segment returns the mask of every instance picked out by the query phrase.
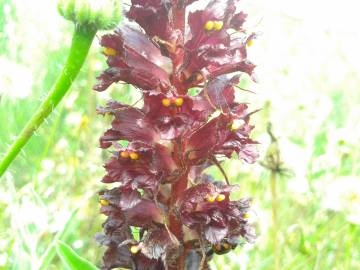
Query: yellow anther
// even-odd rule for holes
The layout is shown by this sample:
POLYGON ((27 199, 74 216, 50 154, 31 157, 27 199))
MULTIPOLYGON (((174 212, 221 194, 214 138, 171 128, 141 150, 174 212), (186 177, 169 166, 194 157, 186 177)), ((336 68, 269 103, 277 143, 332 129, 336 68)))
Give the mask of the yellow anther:
POLYGON ((216 201, 220 202, 225 200, 226 196, 224 194, 220 194, 216 197, 216 201))
POLYGON ((168 107, 172 104, 171 103, 170 99, 166 98, 163 98, 162 101, 161 100, 163 106, 168 107))
POLYGON ((110 204, 108 200, 103 199, 99 199, 101 200, 99 201, 102 206, 108 206, 110 204))
POLYGON ((140 251, 140 247, 137 245, 132 245, 129 249, 129 250, 132 254, 136 254, 140 251))
POLYGON ((183 98, 179 97, 181 98, 177 98, 174 100, 174 104, 178 107, 182 106, 183 102, 184 102, 183 98))
POLYGON ((247 40, 246 44, 249 48, 250 47, 253 45, 254 41, 252 40, 255 40, 251 38, 247 40))
POLYGON ((215 25, 214 21, 207 21, 204 25, 204 29, 208 31, 214 30, 215 25))
POLYGON ((221 249, 221 245, 219 244, 215 244, 214 246, 213 244, 213 249, 216 251, 220 251, 221 249))
POLYGON ((224 243, 223 246, 224 249, 229 250, 231 248, 230 244, 226 243, 224 243))
POLYGON ((214 28, 213 26, 214 30, 218 31, 222 29, 223 27, 223 21, 215 21, 214 24, 214 28))
POLYGON ((250 215, 247 211, 245 214, 244 212, 243 218, 245 219, 249 219, 250 217, 250 215))
POLYGON ((206 201, 211 203, 215 202, 215 201, 217 197, 217 195, 210 195, 210 194, 206 196, 206 201))
POLYGON ((232 131, 236 131, 237 130, 245 124, 245 121, 241 119, 237 119, 233 121, 230 128, 232 131))
POLYGON ((132 152, 131 154, 130 152, 130 157, 132 160, 136 160, 140 157, 139 156, 136 152, 132 152))
POLYGON ((127 151, 124 151, 120 152, 120 157, 124 158, 128 158, 129 157, 129 153, 127 151))
POLYGON ((115 49, 107 47, 106 46, 103 50, 103 53, 107 56, 116 56, 117 53, 115 49))

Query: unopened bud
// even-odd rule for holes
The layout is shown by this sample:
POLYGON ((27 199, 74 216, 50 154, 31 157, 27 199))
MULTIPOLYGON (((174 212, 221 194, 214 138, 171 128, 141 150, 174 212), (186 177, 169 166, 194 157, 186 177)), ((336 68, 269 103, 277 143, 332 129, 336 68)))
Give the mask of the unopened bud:
POLYGON ((121 18, 122 12, 121 5, 121 1, 115 0, 58 0, 58 11, 65 19, 70 20, 77 24, 84 25, 88 25, 98 30, 106 30, 114 28, 119 22, 121 18))

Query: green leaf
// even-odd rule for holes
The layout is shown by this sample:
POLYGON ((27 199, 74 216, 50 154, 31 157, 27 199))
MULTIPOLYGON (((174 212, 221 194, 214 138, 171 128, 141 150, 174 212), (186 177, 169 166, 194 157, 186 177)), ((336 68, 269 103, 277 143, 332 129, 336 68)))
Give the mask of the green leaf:
POLYGON ((316 135, 314 139, 314 143, 313 148, 314 148, 313 152, 313 156, 316 157, 320 156, 326 153, 327 143, 328 145, 327 131, 325 130, 323 130, 317 134, 316 135))
POLYGON ((90 262, 84 258, 80 257, 72 248, 65 243, 61 241, 58 241, 56 248, 58 254, 61 260, 65 266, 66 267, 71 270, 99 270, 97 267, 90 262))
POLYGON ((72 212, 70 217, 66 223, 63 229, 56 234, 53 240, 49 246, 48 247, 44 254, 41 258, 39 263, 39 267, 36 269, 43 270, 47 270, 49 266, 53 259, 56 254, 56 247, 58 240, 67 238, 69 232, 73 229, 76 224, 74 221, 76 217, 77 211, 78 213, 78 208, 72 212))

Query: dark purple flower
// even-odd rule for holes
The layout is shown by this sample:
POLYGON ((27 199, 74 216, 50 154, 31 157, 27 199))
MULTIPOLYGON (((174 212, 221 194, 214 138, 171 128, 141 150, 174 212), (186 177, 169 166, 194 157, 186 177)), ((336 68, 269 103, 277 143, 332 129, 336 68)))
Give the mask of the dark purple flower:
POLYGON ((186 7, 197 0, 132 0, 130 8, 126 13, 129 19, 137 23, 138 27, 123 26, 111 34, 104 35, 101 40, 109 67, 99 77, 95 90, 103 91, 113 83, 123 82, 132 84, 142 91, 144 106, 138 108, 112 101, 97 111, 103 115, 110 114, 113 118, 111 126, 100 139, 100 147, 110 149, 112 157, 104 165, 106 172, 102 182, 113 183, 113 189, 100 192, 101 213, 108 217, 103 225, 104 233, 96 236, 97 241, 108 247, 104 255, 104 270, 119 267, 142 270, 149 269, 185 269, 185 265, 193 264, 206 269, 213 253, 222 254, 232 250, 243 240, 251 242, 255 239, 254 230, 248 221, 250 199, 230 200, 230 194, 237 186, 213 181, 210 177, 202 172, 214 163, 221 168, 221 161, 236 154, 240 160, 253 164, 257 157, 256 142, 249 137, 253 128, 249 119, 254 112, 249 112, 246 104, 238 102, 235 98, 235 87, 239 82, 241 72, 252 76, 254 66, 247 58, 248 43, 255 38, 255 34, 247 34, 243 27, 247 14, 236 11, 238 0, 212 0, 204 10, 198 10, 189 14, 187 24, 185 20, 186 7), (201 89, 198 95, 192 97, 186 93, 190 87, 197 87, 201 89), (125 148, 123 141, 129 142, 125 148), (133 231, 137 229, 137 238, 133 231))
POLYGON ((167 65, 171 65, 170 61, 161 55, 160 51, 156 47, 148 38, 139 31, 126 26, 116 30, 114 34, 104 35, 101 41, 101 45, 105 47, 104 53, 108 58, 107 62, 110 67, 98 77, 99 83, 95 86, 95 90, 99 91, 103 91, 110 85, 115 82, 122 81, 132 84, 145 90, 159 91, 165 91, 169 89, 170 85, 168 74, 164 69, 167 65))
POLYGON ((250 206, 250 200, 246 199, 238 201, 230 201, 229 195, 232 190, 237 189, 237 186, 229 186, 218 183, 207 182, 191 187, 185 191, 178 201, 178 210, 182 223, 190 228, 195 230, 199 235, 203 235, 206 240, 211 244, 218 244, 225 240, 235 243, 241 236, 252 242, 254 236, 247 218, 250 206))

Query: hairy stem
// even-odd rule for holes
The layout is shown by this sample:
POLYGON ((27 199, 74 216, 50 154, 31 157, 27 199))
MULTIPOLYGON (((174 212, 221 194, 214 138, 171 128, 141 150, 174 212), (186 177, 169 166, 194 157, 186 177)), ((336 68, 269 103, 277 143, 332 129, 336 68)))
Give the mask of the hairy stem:
POLYGON ((0 164, 0 176, 2 176, 21 150, 26 144, 45 119, 49 116, 67 92, 78 74, 84 62, 96 33, 95 28, 91 28, 85 25, 76 25, 73 36, 72 42, 67 61, 56 81, 45 100, 42 103, 38 109, 33 115, 19 135, 16 140, 10 147, 4 158, 0 164))
MULTIPOLYGON (((171 196, 170 207, 173 209, 178 199, 187 188, 188 180, 188 173, 187 173, 177 181, 176 182, 172 184, 171 196)), ((171 211, 170 217, 169 222, 170 220, 170 230, 177 238, 181 243, 182 239, 182 226, 173 210, 171 211)))
MULTIPOLYGON (((169 220, 170 224, 170 231, 175 235, 179 242, 183 243, 183 238, 182 225, 178 219, 178 218, 174 212, 174 207, 178 199, 183 193, 187 188, 188 180, 188 172, 186 172, 179 180, 172 184, 170 206, 172 210, 170 214, 169 220)), ((177 261, 176 270, 184 270, 185 268, 186 252, 187 251, 183 250, 177 261)))

